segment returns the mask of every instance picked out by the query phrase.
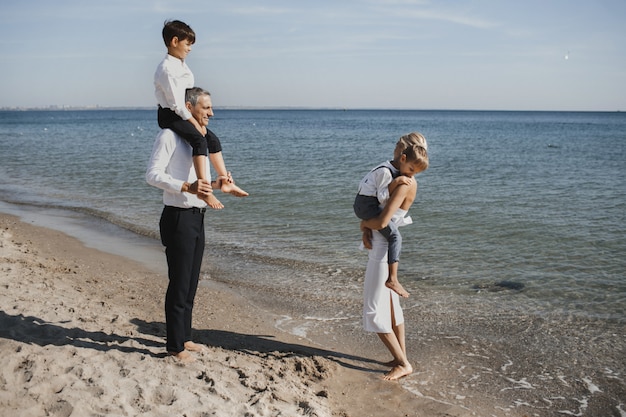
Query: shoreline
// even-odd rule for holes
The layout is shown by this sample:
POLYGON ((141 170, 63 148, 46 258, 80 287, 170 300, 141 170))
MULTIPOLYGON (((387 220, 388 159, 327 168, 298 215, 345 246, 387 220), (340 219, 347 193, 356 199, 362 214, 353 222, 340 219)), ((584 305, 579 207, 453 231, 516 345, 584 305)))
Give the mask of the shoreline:
POLYGON ((165 260, 158 244, 147 251, 159 255, 147 262, 134 254, 134 241, 120 248, 126 257, 86 247, 84 241, 102 235, 97 231, 79 241, 63 232, 36 225, 42 221, 35 208, 21 220, 1 211, 3 279, 5 311, 0 342, 6 352, 16 352, 0 360, 6 381, 19 381, 0 395, 0 409, 23 410, 24 415, 40 415, 44 402, 52 409, 73 410, 78 415, 97 415, 107 403, 116 408, 107 412, 130 415, 186 412, 189 417, 211 409, 219 415, 305 415, 351 417, 364 416, 387 417, 391 408, 400 416, 491 416, 626 415, 623 325, 558 316, 534 317, 519 311, 492 311, 488 299, 473 297, 452 306, 446 294, 429 291, 414 296, 404 312, 408 317, 407 344, 415 373, 395 384, 379 380, 385 369, 377 360, 387 360, 386 352, 375 335, 361 331, 358 306, 333 304, 329 307, 350 309, 351 321, 321 322, 314 329, 307 328, 321 308, 329 309, 316 300, 291 296, 288 289, 245 287, 236 281, 203 279, 196 301, 194 327, 199 342, 207 344, 210 350, 189 367, 181 367, 164 357, 162 300, 166 285, 165 260), (91 361, 100 377, 83 378, 91 361), (69 368, 82 369, 81 375, 63 376, 69 368), (28 395, 20 402, 17 390, 23 384, 28 395), (85 405, 75 405, 85 396, 93 396, 85 405), (119 374, 130 381, 118 387, 119 374))
POLYGON ((2 277, 2 305, 0 343, 5 354, 0 361, 3 383, 0 398, 0 410, 19 416, 56 415, 178 415, 225 415, 356 416, 387 416, 391 404, 402 415, 420 415, 422 410, 430 410, 429 415, 469 416, 467 410, 414 397, 399 385, 377 380, 384 368, 370 359, 320 348, 299 337, 278 331, 272 323, 274 319, 222 285, 204 285, 198 290, 194 319, 195 341, 208 345, 208 351, 199 355, 193 364, 182 366, 166 356, 163 343, 164 327, 162 305, 167 280, 139 262, 83 246, 82 242, 59 231, 28 224, 9 214, 0 213, 0 230, 2 277))

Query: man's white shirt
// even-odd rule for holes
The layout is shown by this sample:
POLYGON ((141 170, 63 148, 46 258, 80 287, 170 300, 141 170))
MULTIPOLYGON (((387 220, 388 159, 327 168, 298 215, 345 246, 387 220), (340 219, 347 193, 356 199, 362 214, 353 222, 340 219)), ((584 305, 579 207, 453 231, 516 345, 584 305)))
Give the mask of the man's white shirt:
MULTIPOLYGON (((181 208, 206 207, 206 203, 195 195, 187 192, 181 192, 184 182, 194 183, 197 179, 193 163, 191 146, 170 129, 163 129, 156 137, 151 156, 148 165, 145 177, 148 184, 163 190, 163 204, 181 208)), ((207 178, 210 182, 210 171, 207 169, 207 178)), ((207 157, 207 168, 209 162, 207 157)))

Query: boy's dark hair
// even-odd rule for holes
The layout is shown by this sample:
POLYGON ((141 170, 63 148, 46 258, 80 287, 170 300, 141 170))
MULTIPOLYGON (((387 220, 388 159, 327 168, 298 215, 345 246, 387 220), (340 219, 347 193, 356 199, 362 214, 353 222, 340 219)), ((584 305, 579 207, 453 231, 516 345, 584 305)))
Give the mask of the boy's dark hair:
POLYGON ((164 26, 162 32, 163 39, 167 48, 171 42, 174 37, 178 37, 179 41, 188 40, 191 44, 195 43, 195 32, 185 23, 181 21, 177 20, 171 21, 165 21, 164 26))

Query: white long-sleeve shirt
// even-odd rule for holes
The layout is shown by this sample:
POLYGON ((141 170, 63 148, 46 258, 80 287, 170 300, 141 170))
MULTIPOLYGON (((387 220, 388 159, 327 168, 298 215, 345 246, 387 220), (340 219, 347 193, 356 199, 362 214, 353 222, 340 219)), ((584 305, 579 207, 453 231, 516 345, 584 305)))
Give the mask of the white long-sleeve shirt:
MULTIPOLYGON (((145 177, 148 184, 163 190, 163 204, 181 208, 206 207, 206 203, 194 194, 181 191, 184 182, 194 183, 197 179, 193 163, 191 146, 170 129, 162 129, 156 138, 146 172, 145 177)), ((210 171, 207 171, 208 181, 210 182, 210 171)))
POLYGON ((171 109, 185 121, 193 117, 185 105, 185 95, 186 89, 194 87, 194 76, 190 69, 184 61, 171 55, 167 54, 166 56, 157 67, 154 76, 155 94, 157 102, 161 107, 171 109))

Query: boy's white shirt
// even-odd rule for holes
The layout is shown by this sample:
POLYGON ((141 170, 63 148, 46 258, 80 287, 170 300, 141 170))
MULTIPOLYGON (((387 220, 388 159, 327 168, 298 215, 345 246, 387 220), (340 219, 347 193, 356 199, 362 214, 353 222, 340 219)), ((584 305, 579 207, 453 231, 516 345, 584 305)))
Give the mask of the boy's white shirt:
POLYGON ((194 87, 194 76, 190 69, 184 61, 171 55, 167 54, 158 66, 154 75, 155 95, 157 102, 161 107, 171 109, 185 121, 193 117, 185 105, 185 93, 186 89, 194 87))
POLYGON ((388 187, 393 179, 392 171, 396 175, 399 171, 388 161, 387 161, 379 165, 368 173, 360 182, 359 187, 358 194, 368 196, 377 197, 380 205, 384 206, 387 202, 390 196, 388 187), (378 168, 383 166, 386 168, 378 168))
MULTIPOLYGON (((375 168, 366 175, 362 180, 360 184, 358 193, 364 195, 377 197, 382 208, 388 201, 390 196, 388 188, 389 184, 393 180, 393 176, 389 169, 378 168, 382 166, 390 168, 395 175, 399 172, 388 160, 375 168)), ((400 227, 405 226, 413 223, 412 218, 407 215, 408 211, 398 208, 390 220, 400 227)), ((365 248, 361 241, 359 249, 364 250, 365 248)))

